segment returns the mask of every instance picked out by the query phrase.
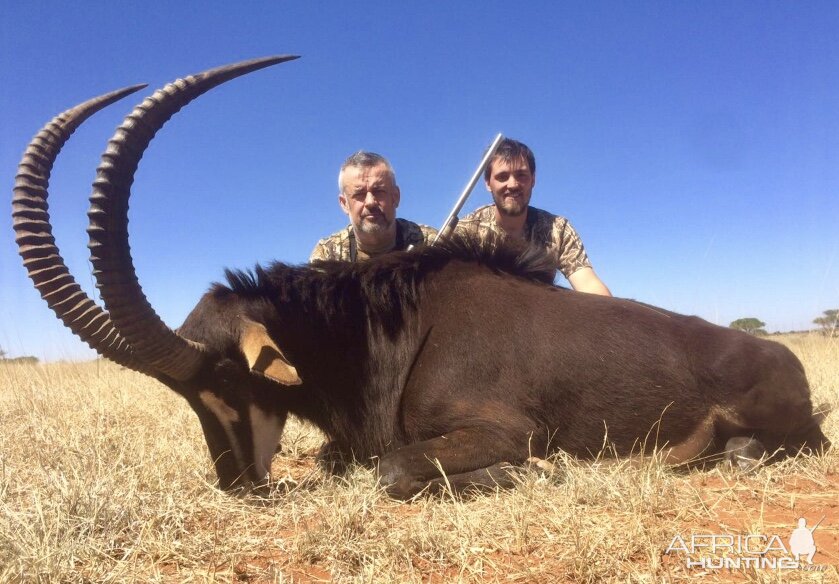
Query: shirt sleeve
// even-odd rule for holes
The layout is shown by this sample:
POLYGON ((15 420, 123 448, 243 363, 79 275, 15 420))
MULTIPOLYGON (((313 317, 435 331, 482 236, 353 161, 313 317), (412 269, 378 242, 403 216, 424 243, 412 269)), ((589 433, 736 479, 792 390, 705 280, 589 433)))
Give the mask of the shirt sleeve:
POLYGON ((568 221, 559 218, 554 222, 551 252, 556 259, 557 268, 567 278, 580 269, 592 266, 578 233, 568 221))

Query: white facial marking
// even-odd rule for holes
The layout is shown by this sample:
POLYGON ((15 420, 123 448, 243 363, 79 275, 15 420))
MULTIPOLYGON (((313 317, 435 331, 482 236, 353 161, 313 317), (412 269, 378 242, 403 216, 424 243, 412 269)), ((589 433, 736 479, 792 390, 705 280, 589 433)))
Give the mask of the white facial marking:
POLYGON ((204 404, 216 417, 224 430, 230 444, 232 452, 240 468, 244 467, 245 465, 240 444, 233 431, 232 424, 240 421, 239 413, 229 406, 221 399, 213 393, 208 391, 203 391, 199 393, 199 398, 204 404))
POLYGON ((238 412, 229 406, 220 398, 213 393, 208 391, 202 391, 199 396, 204 405, 217 416, 222 423, 235 423, 240 421, 238 412))
POLYGON ((284 427, 284 420, 274 414, 268 413, 252 404, 249 409, 253 439, 255 468, 259 476, 269 479, 271 462, 284 427))

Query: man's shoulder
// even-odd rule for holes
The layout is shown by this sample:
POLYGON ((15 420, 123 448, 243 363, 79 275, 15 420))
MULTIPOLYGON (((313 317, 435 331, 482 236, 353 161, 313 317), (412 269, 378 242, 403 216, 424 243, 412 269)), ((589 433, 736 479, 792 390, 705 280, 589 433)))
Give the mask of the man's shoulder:
POLYGON ((460 220, 470 223, 478 222, 488 222, 494 219, 494 204, 489 204, 480 207, 468 214, 460 220))
POLYGON ((318 245, 329 246, 339 244, 350 240, 353 226, 349 225, 341 230, 323 238, 318 241, 318 245))
POLYGON ((319 240, 315 246, 310 256, 310 261, 319 260, 345 260, 349 258, 350 239, 353 227, 349 225, 343 229, 319 240))
POLYGON ((529 215, 528 219, 532 226, 531 231, 535 239, 547 244, 552 241, 558 244, 569 239, 578 239, 578 236, 567 218, 549 212, 532 206, 530 206, 528 211, 529 215))
POLYGON ((479 207, 459 220, 455 229, 455 233, 476 235, 481 239, 489 237, 490 233, 502 236, 504 235, 503 230, 495 223, 495 208, 494 204, 479 207))
POLYGON ((495 209, 494 204, 490 204, 478 208, 465 216, 459 220, 456 229, 462 232, 465 231, 477 233, 483 238, 487 233, 491 231, 497 232, 499 231, 495 222, 495 209))
POLYGON ((533 225, 531 233, 531 240, 545 246, 549 253, 556 258, 558 268, 563 274, 567 278, 578 270, 591 265, 580 237, 567 218, 530 206, 528 213, 533 225))
MULTIPOLYGON (((528 206, 528 219, 536 231, 558 232, 563 230, 570 225, 568 219, 533 206, 528 206)), ((479 230, 496 229, 495 216, 495 204, 490 204, 478 208, 459 220, 459 225, 466 229, 477 229, 479 230)))
POLYGON ((548 211, 532 206, 528 206, 528 213, 532 215, 533 219, 536 223, 547 224, 551 224, 560 223, 564 224, 568 222, 566 218, 552 213, 548 211))

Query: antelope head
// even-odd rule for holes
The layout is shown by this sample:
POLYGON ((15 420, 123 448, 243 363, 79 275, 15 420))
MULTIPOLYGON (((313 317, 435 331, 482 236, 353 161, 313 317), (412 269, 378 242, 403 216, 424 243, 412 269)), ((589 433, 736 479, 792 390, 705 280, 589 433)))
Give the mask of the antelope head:
POLYGON ((83 292, 68 270, 53 237, 48 210, 48 182, 53 165, 66 140, 89 116, 146 85, 129 87, 91 99, 58 115, 31 140, 19 165, 13 195, 13 223, 20 255, 32 281, 47 303, 68 328, 102 356, 124 366, 153 377, 183 396, 197 413, 222 489, 229 490, 263 484, 287 414, 271 394, 301 384, 300 376, 261 324, 250 319, 235 305, 213 319, 216 330, 200 339, 191 339, 168 327, 148 303, 135 273, 128 240, 127 217, 131 183, 143 153, 159 129, 185 105, 212 88, 245 74, 298 57, 278 56, 242 62, 210 70, 172 82, 145 99, 125 118, 106 148, 94 182, 89 215, 90 254, 104 309, 83 292))

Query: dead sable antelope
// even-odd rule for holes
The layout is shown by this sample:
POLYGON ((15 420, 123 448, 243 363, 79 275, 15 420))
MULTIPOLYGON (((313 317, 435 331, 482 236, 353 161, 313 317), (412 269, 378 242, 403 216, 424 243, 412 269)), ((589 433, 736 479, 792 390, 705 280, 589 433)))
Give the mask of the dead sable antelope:
POLYGON ((147 303, 135 275, 128 244, 127 213, 130 188, 138 162, 157 130, 179 109, 209 89, 235 77, 294 57, 275 57, 222 67, 177 81, 156 92, 133 110, 108 144, 94 184, 89 227, 91 258, 106 312, 83 293, 66 268, 52 238, 46 201, 49 173, 63 143, 89 115, 140 87, 131 88, 93 99, 58 116, 33 139, 20 164, 14 194, 14 226, 21 255, 38 290, 63 322, 101 355, 153 377, 184 397, 198 415, 222 490, 263 485, 288 412, 311 421, 326 433, 337 451, 364 461, 377 460, 381 481, 391 495, 403 498, 443 485, 441 468, 454 490, 512 484, 505 467, 561 449, 580 458, 595 455, 606 442, 621 456, 657 449, 673 464, 722 455, 742 446, 790 453, 829 446, 814 417, 803 367, 782 345, 636 302, 574 292, 552 286, 553 270, 536 251, 456 238, 438 247, 394 254, 360 264, 324 262, 309 266, 276 264, 247 273, 227 272, 228 285, 214 284, 176 332, 166 326, 147 303))

